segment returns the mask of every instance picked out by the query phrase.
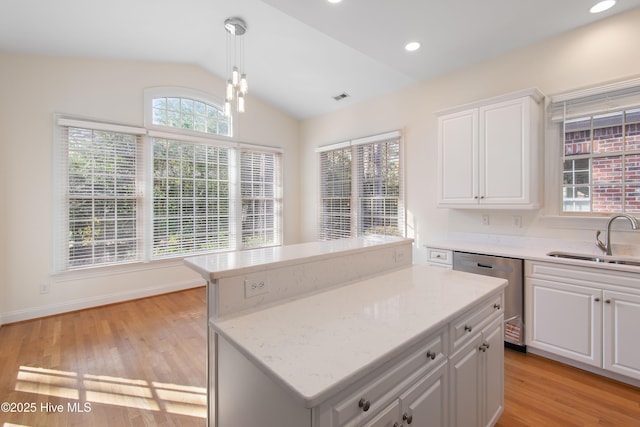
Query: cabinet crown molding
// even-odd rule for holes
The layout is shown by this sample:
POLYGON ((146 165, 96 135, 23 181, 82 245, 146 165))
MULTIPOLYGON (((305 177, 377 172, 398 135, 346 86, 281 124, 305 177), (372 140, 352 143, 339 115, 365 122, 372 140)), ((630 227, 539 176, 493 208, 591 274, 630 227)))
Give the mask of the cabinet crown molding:
POLYGON ((513 99, 524 97, 531 97, 538 105, 545 98, 544 94, 537 88, 528 88, 518 91, 512 92, 494 97, 476 101, 438 111, 434 114, 438 116, 454 113, 460 111, 476 108, 490 104, 493 104, 513 99))

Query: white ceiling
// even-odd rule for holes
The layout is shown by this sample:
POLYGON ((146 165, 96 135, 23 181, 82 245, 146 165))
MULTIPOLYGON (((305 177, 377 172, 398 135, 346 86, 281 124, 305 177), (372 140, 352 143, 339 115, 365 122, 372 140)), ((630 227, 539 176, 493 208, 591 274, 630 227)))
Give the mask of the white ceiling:
POLYGON ((234 16, 242 17, 247 23, 245 60, 251 95, 258 97, 299 119, 310 118, 408 86, 633 8, 640 7, 640 0, 619 0, 614 8, 595 16, 587 11, 597 0, 388 0, 344 0, 338 5, 322 0, 0 0, 0 51, 55 55, 146 60, 197 64, 224 78, 226 65, 226 35, 223 25, 224 19, 234 16), (413 53, 404 52, 403 46, 410 40, 420 40, 423 49, 413 53), (351 96, 337 103, 332 97, 344 92, 351 96))

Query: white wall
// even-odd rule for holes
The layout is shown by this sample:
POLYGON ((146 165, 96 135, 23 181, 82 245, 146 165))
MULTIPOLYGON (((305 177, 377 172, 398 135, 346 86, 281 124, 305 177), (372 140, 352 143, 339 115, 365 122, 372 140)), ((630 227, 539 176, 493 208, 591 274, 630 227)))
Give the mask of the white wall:
MULTIPOLYGON (((127 61, 79 59, 0 53, 0 201, 0 324, 202 284, 202 279, 179 262, 150 264, 153 268, 130 272, 109 268, 97 269, 95 274, 52 276, 52 161, 53 113, 62 113, 143 126, 143 89, 155 86, 183 86, 207 92, 223 98, 224 82, 198 66, 127 61), (40 283, 51 283, 49 294, 39 294, 40 283)), ((298 152, 299 122, 251 96, 247 99, 247 112, 238 119, 235 140, 285 148, 284 161, 284 243, 299 242, 298 175, 298 152)))
MULTIPOLYGON (((448 210, 436 207, 437 120, 434 113, 455 106, 531 87, 538 87, 545 95, 640 75, 640 57, 637 53, 637 44, 640 39, 640 8, 511 53, 371 101, 354 106, 336 113, 303 122, 301 130, 302 149, 301 170, 312 171, 317 170, 315 148, 321 145, 398 129, 404 130, 406 169, 406 203, 408 215, 408 236, 416 238, 418 247, 431 240, 438 240, 453 232, 506 234, 539 237, 555 237, 578 240, 593 240, 595 228, 603 228, 606 219, 591 220, 559 219, 549 207, 559 193, 545 190, 546 210, 517 212, 448 210), (511 226, 511 215, 521 215, 523 228, 515 228, 511 226), (481 214, 490 214, 490 226, 481 226, 481 214)), ((307 173, 302 178, 302 240, 315 239, 317 192, 317 174, 307 173)), ((638 234, 626 233, 625 238, 640 244, 638 234)), ((547 156, 554 154, 547 150, 547 156)))

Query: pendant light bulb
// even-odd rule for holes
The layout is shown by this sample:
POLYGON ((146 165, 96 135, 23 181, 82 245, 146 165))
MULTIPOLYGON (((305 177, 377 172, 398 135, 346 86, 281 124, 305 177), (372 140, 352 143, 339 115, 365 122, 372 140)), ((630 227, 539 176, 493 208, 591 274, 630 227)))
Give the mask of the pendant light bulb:
POLYGON ((231 80, 228 80, 226 87, 226 101, 232 101, 234 97, 234 88, 231 80))
POLYGON ((232 80, 233 86, 237 86, 239 82, 239 72, 237 66, 235 66, 233 67, 232 76, 232 80))
POLYGON ((239 113, 244 113, 245 111, 245 102, 244 97, 242 93, 240 93, 239 95, 238 93, 237 105, 237 109, 239 113))
POLYGON ((248 91, 248 84, 246 76, 246 74, 242 72, 239 84, 239 90, 241 94, 246 95, 246 94, 248 91))

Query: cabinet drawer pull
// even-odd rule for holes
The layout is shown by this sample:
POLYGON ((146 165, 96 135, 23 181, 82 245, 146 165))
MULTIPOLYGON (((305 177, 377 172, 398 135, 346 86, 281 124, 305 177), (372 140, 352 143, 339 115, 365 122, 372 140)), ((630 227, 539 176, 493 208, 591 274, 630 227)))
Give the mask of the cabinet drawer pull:
POLYGON ((405 413, 403 415, 403 421, 406 421, 407 424, 412 424, 413 419, 412 415, 407 415, 409 414, 405 413))
POLYGON ((600 302, 600 298, 597 297, 593 300, 596 302, 600 302))
POLYGON ((436 357, 436 353, 429 350, 430 351, 427 351, 426 355, 428 359, 434 360, 436 357))
POLYGON ((501 309, 501 304, 494 304, 493 307, 494 309, 499 310, 501 309))
POLYGON ((370 401, 363 398, 359 400, 358 405, 363 411, 363 412, 367 412, 370 408, 370 401))
POLYGON ((464 328, 465 331, 470 332, 472 331, 472 327, 467 325, 465 325, 464 328))
POLYGON ((606 299, 608 300, 605 300, 606 305, 607 304, 611 304, 612 300, 610 299, 606 299))

